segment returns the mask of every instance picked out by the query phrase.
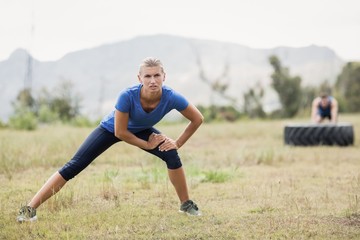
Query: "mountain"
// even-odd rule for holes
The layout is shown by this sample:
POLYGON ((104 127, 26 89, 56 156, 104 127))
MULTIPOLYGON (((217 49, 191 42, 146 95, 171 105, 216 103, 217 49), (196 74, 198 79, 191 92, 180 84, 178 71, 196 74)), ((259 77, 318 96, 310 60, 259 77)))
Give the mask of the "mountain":
POLYGON ((149 36, 141 36, 128 40, 70 53, 57 61, 47 62, 42 62, 32 58, 25 50, 19 49, 13 52, 7 60, 0 62, 0 118, 6 120, 12 112, 11 102, 15 100, 18 93, 25 85, 25 79, 29 57, 32 59, 32 80, 31 84, 35 97, 38 90, 44 87, 52 91, 61 81, 70 80, 74 85, 74 89, 82 98, 82 112, 92 118, 98 118, 112 109, 118 94, 123 88, 137 83, 138 66, 144 57, 153 56, 162 60, 167 74, 165 83, 184 95, 195 104, 208 104, 212 101, 219 102, 224 100, 213 95, 209 86, 200 77, 198 59, 200 59, 203 72, 208 80, 212 82, 221 77, 226 68, 228 73, 221 81, 230 85, 226 93, 236 98, 241 102, 244 91, 256 84, 260 84, 266 88, 267 96, 264 104, 270 106, 276 102, 276 95, 270 86, 272 69, 268 61, 268 57, 274 54, 278 56, 284 66, 289 67, 291 75, 299 75, 302 79, 302 85, 318 85, 326 79, 333 84, 344 63, 331 49, 314 45, 300 48, 280 47, 269 49, 254 49, 239 44, 181 37, 168 35, 151 35, 149 36))

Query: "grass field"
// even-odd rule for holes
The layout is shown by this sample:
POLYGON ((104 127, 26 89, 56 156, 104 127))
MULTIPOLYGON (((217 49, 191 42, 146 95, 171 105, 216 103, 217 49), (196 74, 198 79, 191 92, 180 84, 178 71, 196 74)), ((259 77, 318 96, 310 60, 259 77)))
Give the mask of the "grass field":
MULTIPOLYGON (((32 132, 15 131, 6 129, 0 130, 0 210, 0 239, 360 239, 360 115, 341 116, 341 121, 350 122, 355 126, 355 145, 348 147, 294 147, 283 145, 283 126, 289 122, 305 122, 309 119, 261 121, 241 121, 234 123, 222 123, 204 124, 180 151, 185 170, 192 199, 197 202, 203 213, 202 217, 191 217, 178 213, 179 203, 174 190, 167 177, 165 164, 151 155, 125 143, 118 143, 98 158, 85 170, 67 184, 62 191, 38 208, 38 221, 34 223, 18 224, 15 220, 20 205, 26 204, 52 173, 61 167, 73 154, 92 129, 61 126, 44 127, 32 132)), ((157 127, 166 134, 174 138, 185 128, 184 124, 166 125, 157 127)))

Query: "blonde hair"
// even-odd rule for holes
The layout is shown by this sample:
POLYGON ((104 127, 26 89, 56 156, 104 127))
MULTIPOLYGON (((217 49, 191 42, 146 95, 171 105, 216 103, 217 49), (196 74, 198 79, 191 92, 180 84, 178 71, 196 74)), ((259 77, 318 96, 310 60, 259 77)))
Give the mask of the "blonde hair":
POLYGON ((164 72, 163 64, 162 63, 159 59, 152 57, 148 57, 144 59, 143 58, 142 62, 139 67, 139 73, 140 73, 142 68, 145 67, 159 67, 157 66, 161 67, 162 72, 164 72))

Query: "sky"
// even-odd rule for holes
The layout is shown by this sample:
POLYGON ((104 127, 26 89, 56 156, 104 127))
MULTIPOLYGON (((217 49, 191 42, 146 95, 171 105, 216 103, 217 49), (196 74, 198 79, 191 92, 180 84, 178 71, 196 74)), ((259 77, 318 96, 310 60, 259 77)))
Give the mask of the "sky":
POLYGON ((339 57, 346 61, 360 61, 360 0, 180 0, 174 1, 166 0, 37 0, 0 0, 0 61, 6 60, 12 52, 19 48, 27 49, 37 59, 41 61, 53 61, 59 59, 69 52, 91 48, 120 41, 125 41, 138 36, 146 35, 163 34, 236 43, 254 48, 270 48, 282 46, 295 47, 302 47, 312 45, 324 46, 333 49, 339 57))

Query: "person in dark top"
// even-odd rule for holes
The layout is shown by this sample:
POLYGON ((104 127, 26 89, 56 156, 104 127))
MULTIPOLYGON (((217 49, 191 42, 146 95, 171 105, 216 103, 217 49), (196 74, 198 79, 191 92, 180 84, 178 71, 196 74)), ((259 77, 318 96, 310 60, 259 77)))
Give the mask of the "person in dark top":
POLYGON ((315 98, 312 103, 312 110, 311 117, 313 122, 318 123, 324 122, 327 118, 330 122, 335 123, 337 122, 338 114, 338 103, 336 99, 334 97, 330 96, 326 93, 322 93, 319 97, 315 98))

